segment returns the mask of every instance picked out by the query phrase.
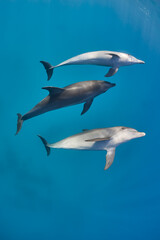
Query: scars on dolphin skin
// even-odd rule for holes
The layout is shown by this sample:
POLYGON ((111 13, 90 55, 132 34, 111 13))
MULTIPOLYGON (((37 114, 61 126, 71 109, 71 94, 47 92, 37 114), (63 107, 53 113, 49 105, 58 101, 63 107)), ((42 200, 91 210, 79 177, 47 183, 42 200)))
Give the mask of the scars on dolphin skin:
POLYGON ((78 134, 71 136, 56 143, 50 144, 42 137, 38 135, 40 138, 46 149, 48 156, 50 153, 50 149, 53 148, 71 149, 88 150, 103 150, 107 151, 106 158, 106 162, 104 170, 108 169, 111 165, 113 162, 115 154, 116 147, 125 142, 129 141, 133 139, 138 138, 145 136, 145 132, 139 132, 133 128, 123 127, 119 126, 121 127, 104 128, 100 129, 86 130, 78 134))

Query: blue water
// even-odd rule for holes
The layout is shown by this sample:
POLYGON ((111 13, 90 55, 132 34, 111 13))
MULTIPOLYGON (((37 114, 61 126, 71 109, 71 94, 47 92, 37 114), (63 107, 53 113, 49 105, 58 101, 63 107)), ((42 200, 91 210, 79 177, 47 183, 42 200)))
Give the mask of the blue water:
POLYGON ((159 155, 160 139, 160 110, 159 106, 160 98, 159 64, 160 50, 160 6, 159 1, 152 0, 111 0, 58 0, 0 0, 0 34, 0 70, 1 81, 0 96, 1 126, 0 163, 0 240, 57 239, 77 240, 134 239, 160 239, 160 159, 159 155), (40 88, 48 85, 60 87, 83 80, 105 80, 104 75, 109 71, 106 67, 88 66, 71 66, 55 69, 52 79, 48 83, 45 70, 39 61, 45 60, 50 62, 54 65, 78 54, 96 50, 109 50, 126 52, 145 61, 146 65, 137 65, 121 68, 115 76, 106 80, 116 83, 115 87, 95 99, 90 109, 84 116, 80 116, 83 106, 79 105, 50 112, 27 121, 23 125, 22 129, 18 136, 13 136, 16 131, 17 113, 25 114, 48 93, 40 88), (108 170, 104 172, 105 158, 105 152, 97 152, 65 150, 53 150, 50 157, 46 156, 45 150, 37 136, 39 134, 46 138, 49 142, 55 142, 86 129, 117 126, 121 125, 130 127, 146 132, 146 136, 126 143, 117 148, 114 163, 108 170))

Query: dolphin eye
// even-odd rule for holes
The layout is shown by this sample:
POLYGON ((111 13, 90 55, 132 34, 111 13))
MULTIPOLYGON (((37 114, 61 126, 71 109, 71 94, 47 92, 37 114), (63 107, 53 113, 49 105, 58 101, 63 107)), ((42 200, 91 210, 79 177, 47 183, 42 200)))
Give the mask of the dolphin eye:
POLYGON ((126 128, 124 127, 120 128, 123 130, 126 128))

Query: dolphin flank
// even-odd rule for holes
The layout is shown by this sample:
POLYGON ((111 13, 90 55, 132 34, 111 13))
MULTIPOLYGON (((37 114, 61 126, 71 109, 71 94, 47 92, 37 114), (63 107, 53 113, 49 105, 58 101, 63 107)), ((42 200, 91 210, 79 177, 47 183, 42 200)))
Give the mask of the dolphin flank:
POLYGON ((46 97, 27 113, 23 116, 19 113, 18 112, 17 130, 16 135, 20 131, 23 123, 26 120, 34 117, 49 111, 54 110, 61 108, 78 104, 84 103, 84 106, 82 111, 81 114, 82 115, 88 111, 95 97, 105 92, 110 88, 116 86, 114 85, 116 84, 105 81, 95 80, 93 80, 89 81, 79 82, 62 88, 52 87, 43 87, 42 89, 48 90, 50 94, 46 97))
POLYGON ((106 162, 104 170, 108 169, 111 165, 113 162, 115 154, 115 150, 117 146, 132 139, 141 137, 145 136, 145 132, 139 132, 136 130, 132 128, 124 127, 120 126, 120 127, 105 128, 89 130, 86 130, 78 134, 71 136, 60 141, 56 143, 51 144, 47 143, 47 141, 39 135, 38 135, 42 141, 46 149, 48 156, 50 153, 50 148, 74 149, 85 150, 103 150, 107 151, 106 158, 106 162))
POLYGON ((110 67, 109 71, 108 72, 105 76, 106 77, 110 77, 112 76, 118 71, 119 67, 124 66, 126 66, 136 64, 144 64, 145 62, 134 57, 128 54, 119 52, 109 51, 97 51, 93 52, 90 52, 78 55, 67 60, 55 66, 53 66, 49 63, 44 61, 40 61, 43 65, 46 70, 48 76, 48 80, 50 80, 51 76, 52 76, 54 68, 55 68, 67 65, 97 65, 110 67))

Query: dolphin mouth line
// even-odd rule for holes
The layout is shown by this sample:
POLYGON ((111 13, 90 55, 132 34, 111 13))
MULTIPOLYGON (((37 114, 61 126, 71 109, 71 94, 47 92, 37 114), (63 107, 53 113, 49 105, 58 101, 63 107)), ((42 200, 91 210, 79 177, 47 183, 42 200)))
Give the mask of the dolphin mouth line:
POLYGON ((116 86, 116 83, 112 83, 107 81, 104 82, 108 84, 112 87, 116 86))
POLYGON ((138 63, 141 64, 145 64, 145 62, 141 60, 140 59, 138 63))

